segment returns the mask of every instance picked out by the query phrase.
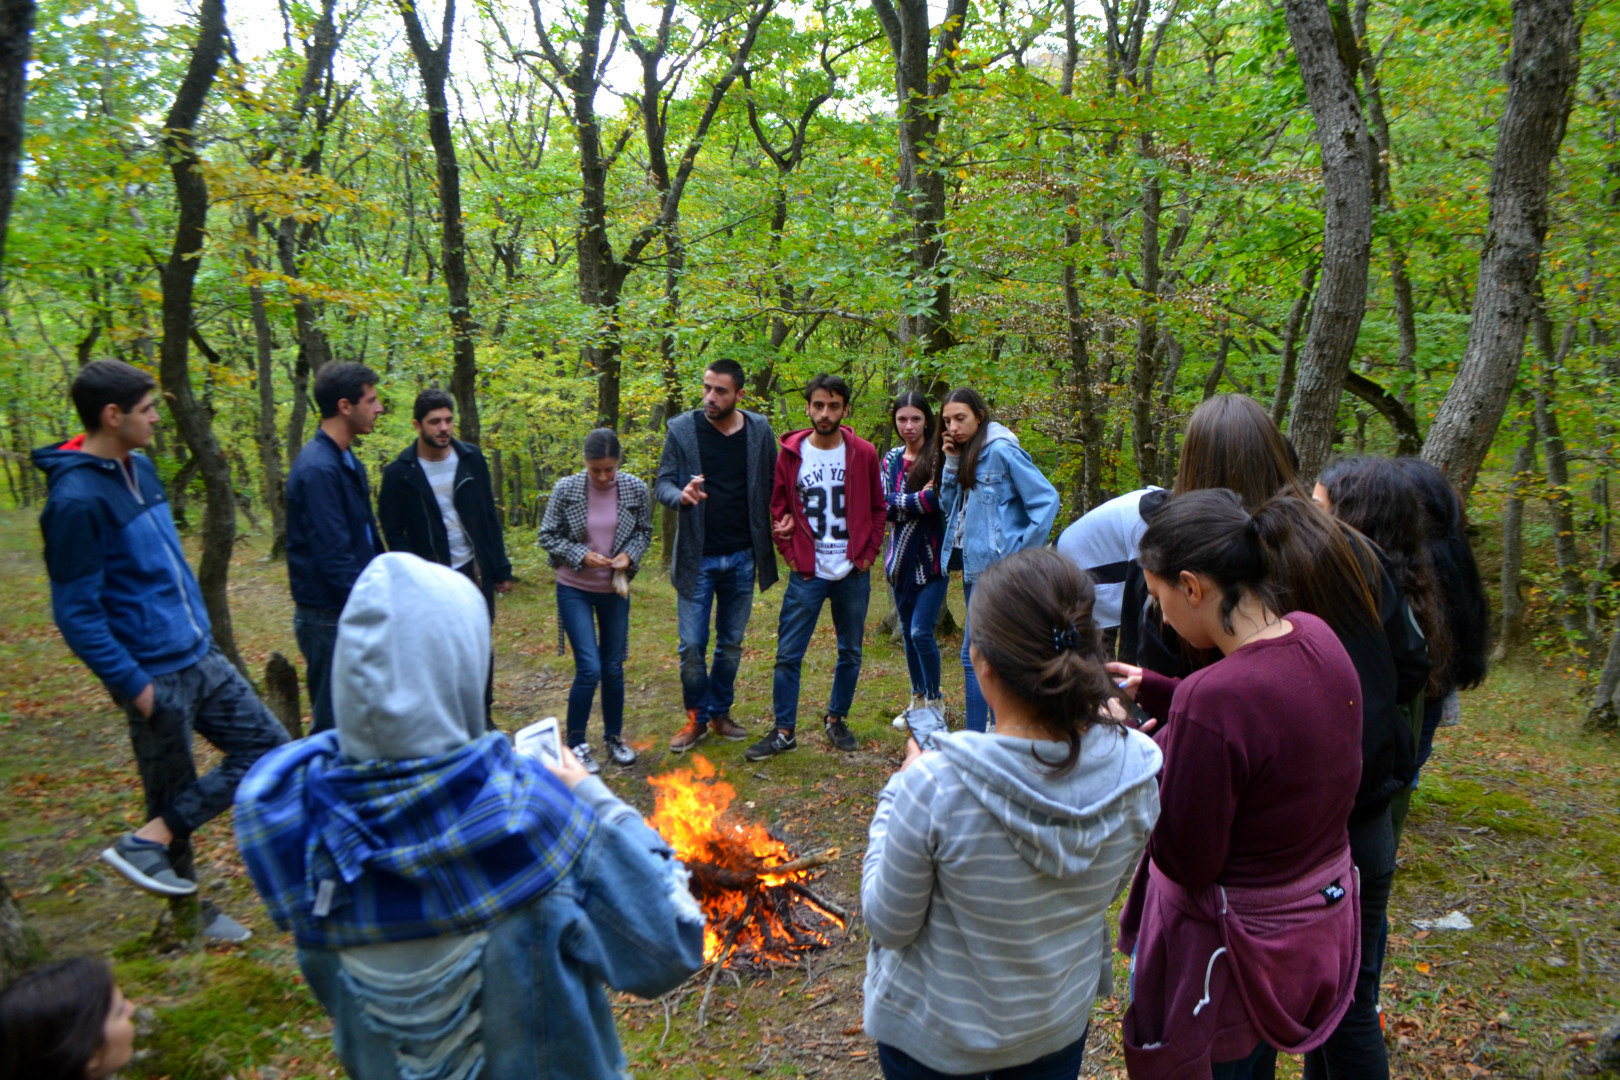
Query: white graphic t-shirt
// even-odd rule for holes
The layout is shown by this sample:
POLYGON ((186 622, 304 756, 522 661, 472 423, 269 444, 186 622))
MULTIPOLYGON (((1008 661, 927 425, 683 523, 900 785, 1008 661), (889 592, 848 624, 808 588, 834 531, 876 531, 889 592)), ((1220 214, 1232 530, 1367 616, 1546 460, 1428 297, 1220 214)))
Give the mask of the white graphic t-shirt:
POLYGON ((447 457, 436 463, 419 457, 419 463, 426 475, 439 507, 448 536, 450 548, 450 566, 460 568, 474 557, 472 546, 463 528, 453 501, 454 483, 458 462, 458 454, 452 448, 447 457))
POLYGON ((800 445, 801 461, 797 489, 815 545, 817 578, 838 581, 852 572, 853 566, 848 557, 845 474, 846 446, 842 442, 835 450, 818 450, 807 437, 800 445))

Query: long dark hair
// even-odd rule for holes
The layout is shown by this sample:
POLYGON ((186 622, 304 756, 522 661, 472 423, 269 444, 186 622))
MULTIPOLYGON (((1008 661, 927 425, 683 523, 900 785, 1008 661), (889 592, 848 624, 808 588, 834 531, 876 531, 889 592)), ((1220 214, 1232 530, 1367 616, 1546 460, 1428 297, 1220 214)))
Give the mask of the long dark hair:
POLYGON ((928 398, 923 394, 915 390, 902 392, 896 396, 890 410, 891 425, 896 427, 895 420, 899 409, 912 406, 922 412, 925 423, 922 446, 915 460, 905 472, 907 492, 919 492, 935 477, 941 455, 936 420, 928 398))
POLYGON ((1407 457, 1395 461, 1419 493, 1425 516, 1425 540, 1446 621, 1450 648, 1441 682, 1441 696, 1453 689, 1471 689, 1486 678, 1491 641, 1491 617, 1489 601, 1465 532, 1466 523, 1462 503, 1454 487, 1439 469, 1423 459, 1407 457))
POLYGON ((972 645, 977 648, 1009 693, 1025 704, 1052 739, 1068 743, 1067 757, 1058 762, 1042 762, 1058 776, 1072 769, 1078 760, 1083 736, 1094 724, 1120 725, 1103 707, 1119 694, 1103 666, 1105 658, 1093 613, 1094 593, 1090 577, 1052 547, 1023 549, 991 565, 975 582, 968 621, 972 645))
POLYGON ((114 998, 115 984, 110 967, 99 958, 79 957, 39 967, 22 975, 0 995, 0 1080, 85 1080, 90 1063, 104 1042, 106 1025, 114 998))
MULTIPOLYGON (((959 461, 957 473, 957 482, 963 491, 970 491, 976 486, 978 461, 985 443, 989 421, 989 410, 983 398, 973 388, 962 386, 949 391, 941 401, 941 417, 945 405, 960 403, 967 405, 978 420, 978 429, 965 446, 958 447, 959 461)), ((935 478, 942 477, 944 460, 942 446, 936 449, 940 456, 935 478)), ((941 440, 945 426, 942 419, 939 428, 941 440)))
POLYGON ((1308 500, 1287 492, 1266 501, 1251 515, 1239 494, 1229 489, 1205 489, 1177 495, 1155 514, 1139 545, 1142 569, 1173 582, 1184 569, 1207 577, 1222 590, 1222 624, 1232 633, 1229 617, 1245 590, 1253 591, 1271 609, 1280 614, 1299 609, 1321 618, 1340 636, 1379 631, 1380 621, 1364 564, 1340 525, 1308 500))
POLYGON ((1390 569, 1425 637, 1431 666, 1428 696, 1443 695, 1442 679, 1450 649, 1447 622, 1424 536, 1426 522, 1419 492, 1402 469, 1389 458, 1366 456, 1336 460, 1327 466, 1317 480, 1327 492, 1333 515, 1359 531, 1382 550, 1390 569))
POLYGON ((1289 446, 1266 410, 1254 400, 1241 394, 1213 396, 1196 408, 1187 422, 1175 485, 1176 494, 1221 487, 1237 492, 1251 513, 1286 487, 1302 497, 1308 494, 1299 487, 1289 446))

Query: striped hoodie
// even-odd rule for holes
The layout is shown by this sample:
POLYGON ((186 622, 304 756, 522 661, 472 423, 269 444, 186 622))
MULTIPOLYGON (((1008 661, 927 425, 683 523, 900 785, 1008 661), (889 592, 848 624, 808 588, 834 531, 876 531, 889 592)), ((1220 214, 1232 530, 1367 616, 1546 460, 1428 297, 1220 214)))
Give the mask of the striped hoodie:
POLYGON ((1159 811, 1156 777, 1163 759, 1154 741, 1138 732, 1099 726, 1087 731, 1075 769, 1054 777, 1033 759, 1062 760, 1065 744, 962 731, 939 739, 939 749, 892 777, 879 796, 863 867, 862 913, 871 933, 865 987, 866 1033, 942 1073, 982 1072, 1027 1063, 1071 1044, 1085 1031, 1095 994, 1112 992, 1107 909, 1131 877, 1159 811))

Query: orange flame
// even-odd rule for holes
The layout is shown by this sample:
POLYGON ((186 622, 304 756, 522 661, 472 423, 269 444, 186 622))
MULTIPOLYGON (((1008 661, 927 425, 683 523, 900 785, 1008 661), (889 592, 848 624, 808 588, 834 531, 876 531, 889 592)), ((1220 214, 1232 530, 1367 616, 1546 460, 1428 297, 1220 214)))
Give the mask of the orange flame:
POLYGON ((656 808, 647 822, 666 839, 682 862, 729 870, 759 873, 757 886, 750 890, 726 888, 700 873, 694 874, 693 891, 708 916, 704 950, 705 961, 717 960, 736 921, 746 916, 749 923, 736 934, 736 948, 761 960, 791 960, 794 951, 832 944, 820 932, 795 921, 792 906, 801 904, 839 927, 842 921, 811 902, 794 896, 785 904, 763 890, 810 878, 805 870, 777 876, 758 872, 792 860, 793 852, 756 822, 744 821, 728 812, 737 794, 704 756, 694 755, 691 769, 680 769, 648 779, 656 793, 656 808))

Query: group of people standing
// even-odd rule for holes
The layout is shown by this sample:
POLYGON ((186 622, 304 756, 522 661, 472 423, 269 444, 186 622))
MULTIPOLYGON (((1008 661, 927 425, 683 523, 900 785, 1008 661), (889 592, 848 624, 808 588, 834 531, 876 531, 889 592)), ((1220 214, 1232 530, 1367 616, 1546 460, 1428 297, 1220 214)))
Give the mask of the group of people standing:
MULTIPOLYGON (((777 439, 763 416, 742 410, 744 371, 725 359, 704 371, 703 408, 671 419, 653 488, 621 471, 618 438, 603 428, 585 438, 585 471, 557 481, 540 530, 577 667, 560 764, 524 759, 489 722, 493 594, 512 582, 482 456, 451 436, 453 402, 436 390, 416 400, 416 440, 386 468, 376 516, 351 444, 379 415, 374 372, 333 364, 315 380, 322 425, 289 474, 288 564, 316 719, 311 736, 293 744, 217 647, 145 447, 157 418, 150 375, 112 360, 86 365, 72 387, 85 434, 35 453, 52 486, 42 521, 55 615, 66 639, 126 709, 150 819, 103 854, 119 871, 155 893, 190 894, 185 836, 235 801, 238 845, 276 923, 294 932, 305 977, 334 1020, 338 1051, 351 1075, 622 1076, 624 1064, 604 986, 650 995, 677 984, 701 964, 702 919, 669 848, 596 778, 585 722, 600 684, 608 758, 634 761, 621 736, 630 584, 650 544, 653 499, 678 513, 672 554, 685 720, 670 749, 747 736, 730 711, 754 589, 774 585, 779 552, 790 572, 779 615, 771 732, 744 752, 755 762, 795 749, 801 665, 823 606, 831 606, 838 649, 823 726, 831 746, 847 751, 873 565, 881 558, 901 624, 915 711, 940 708, 942 660, 933 632, 953 568, 963 572, 965 728, 906 746, 904 762, 879 795, 862 870, 861 911, 871 933, 864 1016, 886 1078, 1073 1079, 1081 1067, 1095 995, 1111 991, 1109 906, 1129 884, 1117 945, 1131 960, 1122 1044, 1133 1078, 1270 1076, 1277 1051, 1304 1054, 1307 1078, 1388 1077, 1378 1000, 1388 900, 1406 802, 1436 727, 1457 715, 1456 692, 1484 678, 1488 611, 1451 485, 1423 462, 1363 457, 1333 463, 1307 492, 1288 444, 1259 404, 1237 395, 1209 399, 1188 420, 1173 491, 1144 488, 1091 510, 1047 548, 1060 500, 1035 463, 971 388, 945 394, 937 421, 927 396, 901 394, 889 414, 900 444, 882 458, 847 425, 852 392, 841 376, 820 374, 805 389, 810 428, 777 439), (189 752, 193 729, 224 750, 223 763, 198 779, 189 752)), ((0 1052, 9 1055, 46 1001, 106 1013, 104 1038, 78 1038, 64 1077, 100 1076, 127 1051, 128 1009, 101 968, 64 990, 54 968, 0 997, 0 1052)))

